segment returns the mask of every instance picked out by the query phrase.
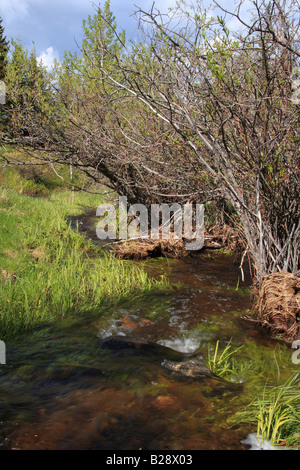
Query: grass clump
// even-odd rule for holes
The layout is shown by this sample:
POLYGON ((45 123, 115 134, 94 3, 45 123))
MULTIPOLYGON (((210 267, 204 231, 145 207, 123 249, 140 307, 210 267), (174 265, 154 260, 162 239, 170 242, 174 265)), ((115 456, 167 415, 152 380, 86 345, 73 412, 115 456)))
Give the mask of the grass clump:
POLYGON ((230 340, 228 344, 221 350, 219 347, 219 340, 217 340, 214 350, 208 349, 208 355, 207 364, 210 370, 215 374, 227 380, 236 381, 234 377, 238 376, 239 367, 235 360, 233 356, 235 353, 241 349, 241 347, 233 348, 230 340))
POLYGON ((79 193, 75 193, 74 197, 70 197, 70 192, 57 192, 48 198, 33 198, 15 191, 11 187, 0 186, 0 339, 6 339, 21 333, 37 325, 57 319, 70 313, 92 312, 113 301, 132 295, 141 295, 156 286, 162 285, 163 281, 150 279, 143 270, 124 261, 119 260, 101 250, 68 225, 68 216, 81 213, 86 206, 95 207, 101 203, 98 196, 79 193))
POLYGON ((244 421, 256 424, 257 430, 257 437, 262 442, 268 441, 273 445, 284 445, 299 448, 300 405, 299 382, 299 373, 296 373, 283 383, 275 386, 269 386, 266 384, 261 393, 256 396, 243 413, 239 413, 239 417, 244 421))

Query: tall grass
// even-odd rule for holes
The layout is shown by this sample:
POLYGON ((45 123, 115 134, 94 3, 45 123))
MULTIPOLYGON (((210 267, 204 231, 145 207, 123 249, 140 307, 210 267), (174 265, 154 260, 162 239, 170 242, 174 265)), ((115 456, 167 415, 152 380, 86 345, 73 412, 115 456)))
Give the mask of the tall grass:
POLYGON ((209 368, 212 372, 220 377, 231 380, 237 373, 237 368, 234 363, 235 362, 233 356, 242 347, 234 348, 232 346, 231 341, 221 350, 219 347, 219 340, 218 340, 213 350, 208 349, 208 355, 207 364, 209 368))
MULTIPOLYGON (((1 186, 6 188, 10 188, 17 192, 21 194, 35 195, 38 194, 49 195, 53 189, 63 189, 63 184, 61 180, 54 175, 49 175, 42 177, 41 175, 34 177, 34 175, 26 175, 29 177, 23 177, 19 172, 12 168, 8 167, 4 169, 0 170, 0 182, 1 186)), ((0 158, 1 156, 1 150, 0 152, 0 158)))
POLYGON ((293 445, 299 442, 300 410, 299 377, 299 373, 296 373, 282 384, 275 386, 270 386, 266 385, 261 393, 253 400, 244 414, 245 421, 256 423, 257 429, 257 435, 261 442, 268 441, 275 445, 284 444, 293 445))
POLYGON ((141 295, 155 286, 161 286, 163 282, 150 279, 142 269, 103 253, 89 241, 84 239, 82 235, 70 228, 67 222, 68 215, 82 212, 84 206, 97 206, 101 201, 95 196, 76 193, 74 199, 70 197, 70 192, 56 193, 49 199, 35 198, 16 193, 13 189, 1 186, 0 192, 0 338, 5 339, 27 330, 40 323, 54 320, 71 313, 78 313, 95 311, 106 304, 132 294, 141 295))

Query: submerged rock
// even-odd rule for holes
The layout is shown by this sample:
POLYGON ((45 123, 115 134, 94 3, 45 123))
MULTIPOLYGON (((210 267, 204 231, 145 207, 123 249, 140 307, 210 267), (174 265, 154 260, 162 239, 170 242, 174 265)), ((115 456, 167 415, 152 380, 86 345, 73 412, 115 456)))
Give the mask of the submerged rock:
POLYGON ((167 369, 171 370, 188 377, 212 377, 216 378, 217 376, 211 372, 209 368, 199 359, 190 360, 181 362, 165 361, 162 364, 162 366, 167 369))
POLYGON ((108 349, 117 351, 121 350, 125 350, 130 351, 134 353, 141 353, 145 355, 149 354, 157 358, 161 361, 165 359, 173 360, 178 361, 182 360, 191 355, 183 353, 159 344, 149 341, 138 338, 131 336, 115 335, 109 337, 105 339, 101 342, 101 349, 108 349))
POLYGON ((204 377, 219 378, 214 374, 213 374, 207 366, 198 358, 188 360, 186 359, 197 354, 195 353, 191 354, 180 352, 165 346, 159 344, 133 337, 115 335, 107 338, 101 342, 101 347, 104 349, 128 351, 135 353, 141 353, 144 355, 150 355, 152 359, 159 360, 162 366, 166 369, 170 370, 187 377, 204 377))
POLYGON ((154 343, 131 336, 121 335, 113 335, 104 339, 101 343, 101 347, 104 349, 110 349, 114 350, 123 349, 138 349, 136 350, 144 349, 148 349, 158 345, 154 343))

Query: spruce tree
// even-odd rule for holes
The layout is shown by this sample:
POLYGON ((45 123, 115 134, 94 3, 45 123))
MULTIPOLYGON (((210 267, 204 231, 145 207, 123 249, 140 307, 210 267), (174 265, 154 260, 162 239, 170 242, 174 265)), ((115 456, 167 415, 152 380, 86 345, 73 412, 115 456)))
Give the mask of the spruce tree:
POLYGON ((7 64, 7 63, 8 43, 5 36, 4 35, 4 28, 2 25, 2 19, 0 16, 0 80, 4 80, 5 74, 5 68, 7 64))

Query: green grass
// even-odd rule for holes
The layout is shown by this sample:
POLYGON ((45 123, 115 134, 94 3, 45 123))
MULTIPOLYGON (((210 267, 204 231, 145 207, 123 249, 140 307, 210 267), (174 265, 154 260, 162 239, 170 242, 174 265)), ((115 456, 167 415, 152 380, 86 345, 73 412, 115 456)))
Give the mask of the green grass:
POLYGON ((222 378, 229 380, 233 380, 233 378, 237 373, 237 366, 235 363, 233 355, 242 347, 232 348, 231 341, 220 351, 219 345, 219 341, 217 341, 214 349, 212 351, 209 347, 208 354, 207 365, 212 372, 222 378))
POLYGON ((1 184, 0 190, 0 338, 5 339, 15 336, 37 325, 58 319, 66 315, 93 312, 102 307, 129 295, 142 295, 156 286, 162 286, 164 281, 150 279, 143 270, 125 261, 119 260, 103 252, 77 232, 71 229, 67 222, 68 216, 81 213, 84 207, 95 207, 102 202, 97 196, 84 193, 75 193, 73 200, 69 192, 55 192, 48 198, 35 198, 16 192, 10 185, 1 184))
MULTIPOLYGON (((273 360, 266 358, 271 376, 267 382, 261 383, 262 362, 260 357, 255 358, 252 350, 252 358, 236 353, 240 350, 244 350, 245 346, 233 348, 231 341, 221 348, 218 340, 213 348, 209 347, 207 365, 215 374, 229 381, 236 382, 243 382, 249 391, 249 405, 242 405, 242 409, 229 418, 228 422, 235 425, 242 422, 251 424, 256 427, 257 438, 261 443, 268 442, 275 446, 284 445, 290 448, 299 449, 300 425, 300 405, 299 382, 299 373, 287 368, 281 360, 278 364, 278 359, 273 351, 273 360), (257 383, 252 382, 254 377, 258 378, 257 383), (284 373, 285 379, 279 378, 284 373), (273 377, 275 371, 277 377, 273 377)), ((280 359, 281 350, 277 351, 280 359)))
POLYGON ((245 412, 240 413, 240 418, 247 422, 251 422, 256 424, 258 437, 261 442, 268 441, 275 445, 285 444, 292 447, 299 448, 300 405, 299 382, 299 373, 296 373, 283 383, 275 386, 270 386, 266 384, 261 393, 257 395, 247 408, 245 412))
POLYGON ((8 167, 4 170, 0 171, 0 184, 2 188, 11 189, 15 191, 20 194, 35 195, 49 195, 54 190, 61 190, 66 189, 66 185, 57 177, 53 174, 45 173, 40 172, 38 176, 29 172, 29 169, 23 170, 24 176, 21 175, 21 173, 12 168, 8 167))
MULTIPOLYGON (((20 194, 39 195, 50 195, 53 191, 70 189, 70 169, 68 165, 55 164, 56 174, 48 164, 36 165, 33 164, 36 158, 24 152, 23 149, 19 148, 14 145, 6 145, 5 148, 0 146, 0 166, 4 165, 3 155, 11 161, 16 161, 20 163, 17 167, 12 167, 6 166, 0 170, 0 184, 7 188, 11 188, 20 194)), ((87 186, 91 187, 91 183, 87 178, 80 170, 73 168, 72 175, 72 184, 78 185, 78 187, 87 186)), ((43 160, 43 154, 40 159, 43 160)))

